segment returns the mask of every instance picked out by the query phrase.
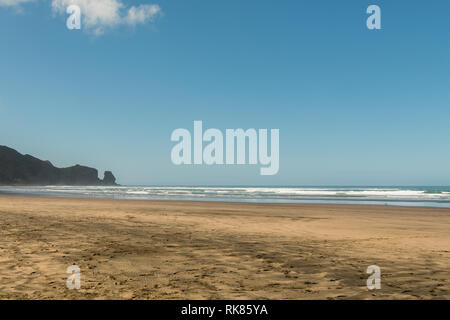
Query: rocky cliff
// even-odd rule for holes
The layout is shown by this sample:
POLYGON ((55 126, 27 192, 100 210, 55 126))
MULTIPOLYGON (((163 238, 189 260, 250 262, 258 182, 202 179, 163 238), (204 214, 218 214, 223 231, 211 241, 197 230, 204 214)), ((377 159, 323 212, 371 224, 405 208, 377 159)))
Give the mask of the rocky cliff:
POLYGON ((106 171, 103 180, 99 179, 97 169, 78 165, 66 168, 60 168, 54 167, 50 161, 44 161, 29 155, 23 155, 15 150, 5 146, 0 146, 0 185, 116 185, 116 180, 112 172, 106 171))

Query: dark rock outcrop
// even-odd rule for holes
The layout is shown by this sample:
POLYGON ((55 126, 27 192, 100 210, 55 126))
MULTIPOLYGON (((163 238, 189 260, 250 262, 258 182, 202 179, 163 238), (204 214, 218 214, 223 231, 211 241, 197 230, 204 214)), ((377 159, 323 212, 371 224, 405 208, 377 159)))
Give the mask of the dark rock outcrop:
POLYGON ((105 171, 104 175, 103 184, 108 185, 116 185, 116 179, 112 172, 110 171, 105 171))
POLYGON ((105 171, 105 178, 102 180, 98 178, 98 173, 97 169, 78 165, 66 168, 55 168, 50 161, 43 161, 32 156, 28 155, 23 155, 15 150, 5 146, 0 146, 0 185, 116 185, 114 175, 109 171, 105 171))

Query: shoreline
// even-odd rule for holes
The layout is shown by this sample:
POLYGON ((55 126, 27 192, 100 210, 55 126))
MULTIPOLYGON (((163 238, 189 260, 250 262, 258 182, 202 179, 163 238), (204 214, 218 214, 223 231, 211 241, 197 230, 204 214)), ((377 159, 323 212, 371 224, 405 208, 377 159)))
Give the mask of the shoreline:
POLYGON ((0 195, 0 298, 7 299, 290 299, 450 299, 450 209, 366 205, 284 204, 156 200, 136 200, 14 196, 0 195), (381 290, 368 291, 366 268, 371 265, 377 265, 382 269, 381 290), (67 267, 74 264, 81 268, 81 290, 66 289, 67 267))
POLYGON ((183 199, 183 197, 171 199, 150 199, 128 198, 97 196, 99 197, 68 194, 54 195, 31 193, 9 192, 0 190, 0 197, 6 197, 10 196, 21 197, 51 198, 56 199, 65 199, 110 200, 139 201, 162 202, 213 203, 256 204, 279 205, 297 205, 301 206, 305 205, 330 206, 374 206, 383 207, 406 208, 425 208, 450 210, 450 207, 431 205, 413 205, 391 204, 394 203, 424 203, 428 202, 437 203, 450 203, 446 201, 400 200, 391 199, 386 201, 382 200, 355 200, 353 204, 351 200, 345 199, 340 200, 334 199, 315 199, 311 198, 299 200, 290 200, 292 201, 282 200, 276 201, 271 199, 267 201, 258 201, 259 199, 252 201, 245 199, 238 199, 224 200, 208 198, 204 199, 183 199))

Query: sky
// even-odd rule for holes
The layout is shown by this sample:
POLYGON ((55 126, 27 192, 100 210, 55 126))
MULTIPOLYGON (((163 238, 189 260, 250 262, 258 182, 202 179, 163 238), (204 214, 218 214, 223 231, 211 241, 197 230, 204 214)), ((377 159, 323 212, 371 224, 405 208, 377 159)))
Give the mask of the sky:
POLYGON ((81 164, 113 172, 120 184, 140 185, 450 185, 450 46, 449 1, 309 0, 284 1, 116 0, 74 0, 82 9, 81 30, 67 30, 65 8, 71 0, 0 0, 0 144, 51 162, 59 167, 81 164), (263 128, 280 130, 280 167, 277 175, 260 176, 260 165, 224 166, 175 166, 169 156, 175 143, 169 140, 174 129, 183 128, 193 131, 193 120, 202 120, 204 128, 233 129, 263 128), (381 8, 381 30, 370 30, 366 27, 367 7, 373 3, 381 8))

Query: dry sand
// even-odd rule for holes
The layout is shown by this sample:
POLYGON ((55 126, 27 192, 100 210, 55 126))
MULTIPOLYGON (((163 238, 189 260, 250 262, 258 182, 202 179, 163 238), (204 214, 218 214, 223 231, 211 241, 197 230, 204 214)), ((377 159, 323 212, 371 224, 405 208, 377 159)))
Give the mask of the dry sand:
POLYGON ((0 298, 5 299, 269 299, 413 299, 450 298, 450 209, 394 207, 388 206, 259 204, 159 201, 104 200, 10 196, 0 196, 0 298), (81 268, 81 290, 66 289, 66 268, 74 263, 81 268), (381 289, 369 291, 366 286, 366 267, 377 264, 381 269, 381 289))

